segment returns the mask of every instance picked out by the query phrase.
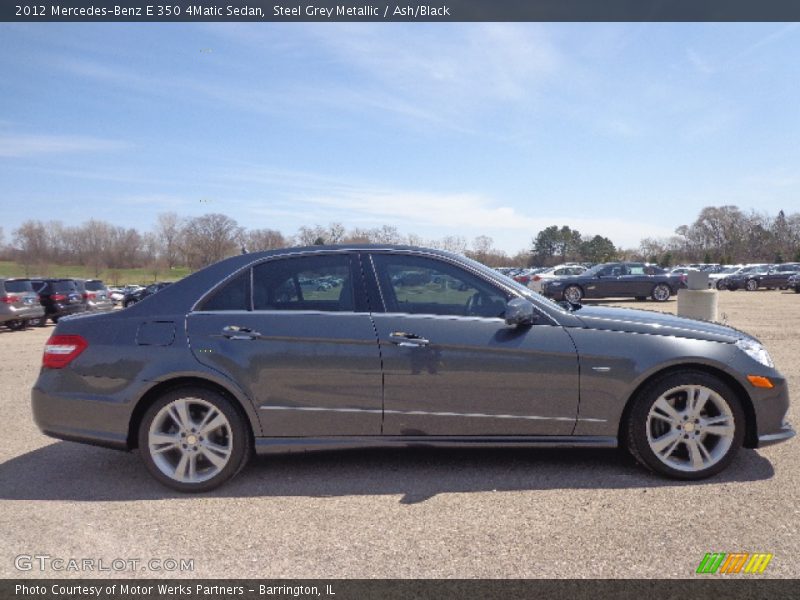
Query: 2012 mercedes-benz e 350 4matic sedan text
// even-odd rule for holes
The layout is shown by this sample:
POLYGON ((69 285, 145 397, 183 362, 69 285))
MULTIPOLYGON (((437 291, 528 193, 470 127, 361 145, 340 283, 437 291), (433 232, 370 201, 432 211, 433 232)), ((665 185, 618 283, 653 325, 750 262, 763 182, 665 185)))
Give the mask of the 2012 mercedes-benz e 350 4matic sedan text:
POLYGON ((59 438, 124 449, 138 448, 148 470, 161 482, 180 491, 207 491, 236 475, 252 452, 387 445, 449 445, 626 446, 643 465, 666 476, 696 480, 724 470, 741 446, 753 448, 785 440, 795 435, 787 420, 787 384, 758 340, 730 327, 645 311, 557 304, 473 261, 443 252, 409 247, 355 246, 299 248, 236 256, 207 267, 124 310, 61 319, 45 347, 42 370, 32 392, 34 418, 44 433, 59 438))

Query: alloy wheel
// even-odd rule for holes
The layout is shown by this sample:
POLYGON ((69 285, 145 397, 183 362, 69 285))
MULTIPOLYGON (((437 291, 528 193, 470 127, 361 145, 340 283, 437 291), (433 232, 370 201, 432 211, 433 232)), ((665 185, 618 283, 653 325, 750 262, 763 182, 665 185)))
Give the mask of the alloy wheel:
POLYGON ((213 404, 203 399, 190 397, 176 399, 160 409, 150 425, 147 436, 149 454, 157 468, 167 477, 176 482, 187 484, 195 484, 207 481, 218 475, 229 463, 233 450, 233 430, 228 419, 222 411, 213 404))
POLYGON ((679 385, 661 394, 652 405, 647 416, 646 428, 647 442, 654 455, 667 467, 686 473, 695 473, 712 468, 727 456, 734 442, 736 427, 733 410, 721 394, 703 385, 679 385))

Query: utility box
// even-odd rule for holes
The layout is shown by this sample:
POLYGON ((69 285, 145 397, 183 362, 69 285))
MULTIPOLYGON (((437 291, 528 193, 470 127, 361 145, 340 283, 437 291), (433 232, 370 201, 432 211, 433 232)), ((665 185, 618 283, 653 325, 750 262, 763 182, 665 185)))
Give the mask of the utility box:
POLYGON ((709 273, 700 271, 690 271, 687 275, 687 289, 679 289, 678 294, 678 303, 677 312, 680 316, 709 321, 716 321, 718 317, 718 296, 719 292, 715 289, 709 289, 709 273))
POLYGON ((709 286, 709 275, 707 272, 699 271, 689 271, 687 274, 687 286, 689 290, 706 290, 709 286))

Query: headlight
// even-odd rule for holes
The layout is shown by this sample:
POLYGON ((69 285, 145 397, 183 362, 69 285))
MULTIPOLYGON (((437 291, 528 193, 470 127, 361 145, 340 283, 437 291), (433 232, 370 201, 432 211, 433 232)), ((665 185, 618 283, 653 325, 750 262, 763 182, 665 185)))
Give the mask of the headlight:
POLYGON ((754 360, 768 367, 773 368, 774 364, 767 350, 759 343, 750 339, 741 339, 736 342, 736 346, 743 351, 754 360))

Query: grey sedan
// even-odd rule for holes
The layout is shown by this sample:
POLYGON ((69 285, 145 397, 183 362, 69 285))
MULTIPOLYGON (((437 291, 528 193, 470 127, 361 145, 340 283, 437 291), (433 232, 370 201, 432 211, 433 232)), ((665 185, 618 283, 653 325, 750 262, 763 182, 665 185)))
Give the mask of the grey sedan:
POLYGON ((740 447, 756 448, 788 439, 795 434, 786 419, 789 402, 786 382, 759 341, 730 327, 637 310, 557 304, 474 261, 443 252, 409 247, 357 246, 299 248, 236 256, 203 269, 123 311, 61 319, 44 349, 43 367, 32 392, 34 418, 42 431, 54 437, 126 450, 138 448, 147 469, 160 483, 188 493, 212 489, 239 473, 252 453, 355 447, 433 445, 476 446, 626 447, 646 468, 674 478, 697 479, 714 475, 729 465, 740 447), (342 282, 336 286, 303 285, 322 280, 342 282))

